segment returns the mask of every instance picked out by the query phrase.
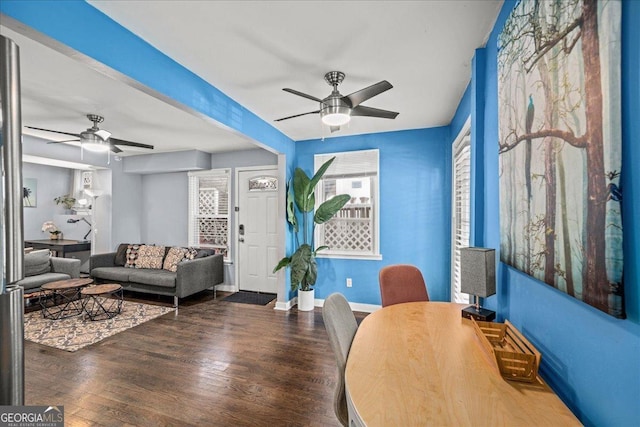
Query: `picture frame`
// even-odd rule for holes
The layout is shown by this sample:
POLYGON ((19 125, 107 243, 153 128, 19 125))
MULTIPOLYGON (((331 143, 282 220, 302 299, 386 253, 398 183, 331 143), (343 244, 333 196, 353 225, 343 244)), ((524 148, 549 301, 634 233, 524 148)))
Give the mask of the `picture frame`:
POLYGON ((33 178, 23 178, 23 207, 28 208, 33 208, 37 207, 37 179, 33 178))

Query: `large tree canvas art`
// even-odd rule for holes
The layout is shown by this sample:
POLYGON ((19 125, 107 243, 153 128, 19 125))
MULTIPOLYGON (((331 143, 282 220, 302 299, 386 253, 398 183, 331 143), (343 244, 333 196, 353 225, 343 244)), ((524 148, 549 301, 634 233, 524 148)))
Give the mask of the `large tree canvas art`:
POLYGON ((622 271, 623 263, 620 175, 621 171, 620 42, 621 3, 617 0, 522 0, 515 7, 505 24, 498 42, 500 220, 502 261, 564 292, 616 317, 624 318, 622 271))

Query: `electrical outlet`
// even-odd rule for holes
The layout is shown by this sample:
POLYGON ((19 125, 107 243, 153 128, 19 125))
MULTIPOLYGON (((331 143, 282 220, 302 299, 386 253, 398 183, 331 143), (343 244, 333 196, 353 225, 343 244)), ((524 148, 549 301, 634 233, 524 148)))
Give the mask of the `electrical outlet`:
POLYGON ((346 281, 346 286, 348 287, 352 287, 352 278, 347 278, 346 281))

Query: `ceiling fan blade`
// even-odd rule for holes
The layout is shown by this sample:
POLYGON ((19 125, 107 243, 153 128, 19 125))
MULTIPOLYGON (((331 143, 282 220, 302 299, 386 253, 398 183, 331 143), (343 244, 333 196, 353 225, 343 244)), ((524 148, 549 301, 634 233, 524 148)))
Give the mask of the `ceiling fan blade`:
POLYGON ((145 144, 129 141, 124 140, 111 137, 109 140, 112 145, 116 145, 129 146, 143 148, 150 149, 154 149, 154 146, 152 145, 145 144))
POLYGON ((43 131, 68 135, 78 137, 76 138, 80 138, 80 134, 72 133, 47 129, 29 126, 25 126, 26 128, 43 131))
POLYGON ((342 99, 352 108, 356 107, 363 102, 392 88, 393 87, 388 81, 384 80, 380 82, 343 97, 342 99))
POLYGON ((335 132, 340 130, 340 126, 330 126, 330 129, 331 133, 335 132))
POLYGON ((320 110, 316 110, 318 111, 315 111, 299 114, 286 117, 274 120, 275 121, 281 121, 289 119, 306 115, 311 114, 315 114, 320 113, 320 110))
POLYGON ((395 119, 399 113, 391 111, 374 108, 370 107, 362 106, 358 106, 352 109, 351 116, 363 116, 392 119, 395 119))
POLYGON ((122 150, 114 145, 111 145, 110 148, 112 152, 116 153, 120 153, 124 150, 122 150))
POLYGON ((69 142, 76 141, 81 141, 78 139, 69 139, 71 140, 55 141, 48 141, 47 144, 53 144, 69 142))
POLYGON ((283 90, 289 93, 303 97, 317 102, 323 103, 323 100, 320 99, 311 95, 306 94, 293 89, 288 88, 284 88, 283 90))

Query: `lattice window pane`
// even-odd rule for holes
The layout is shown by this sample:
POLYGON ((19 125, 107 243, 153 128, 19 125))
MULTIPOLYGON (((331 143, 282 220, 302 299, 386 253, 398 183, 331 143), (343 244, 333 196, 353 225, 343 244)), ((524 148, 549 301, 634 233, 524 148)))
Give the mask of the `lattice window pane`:
POLYGON ((323 163, 335 156, 335 160, 326 172, 319 185, 316 195, 319 204, 339 194, 349 194, 352 198, 331 220, 317 228, 316 240, 319 245, 325 245, 330 248, 320 254, 341 255, 375 256, 379 254, 377 207, 378 203, 378 150, 360 151, 319 155, 315 155, 315 167, 316 171, 323 163))
POLYGON ((220 169, 203 172, 189 173, 189 192, 190 196, 189 203, 189 245, 213 248, 218 250, 224 254, 224 258, 228 260, 230 239, 229 235, 230 211, 229 205, 230 181, 230 169, 220 169))

